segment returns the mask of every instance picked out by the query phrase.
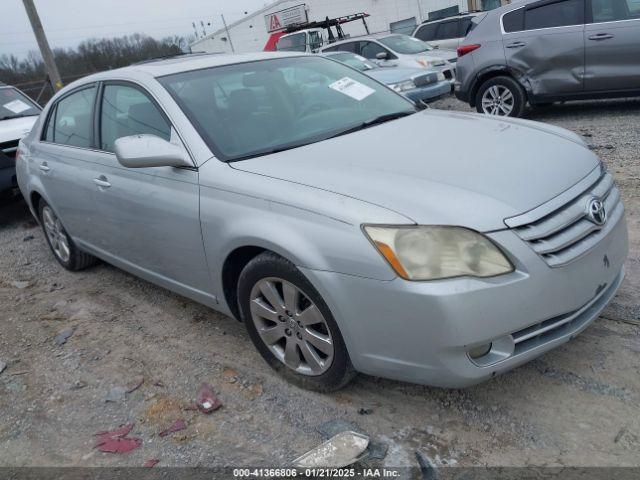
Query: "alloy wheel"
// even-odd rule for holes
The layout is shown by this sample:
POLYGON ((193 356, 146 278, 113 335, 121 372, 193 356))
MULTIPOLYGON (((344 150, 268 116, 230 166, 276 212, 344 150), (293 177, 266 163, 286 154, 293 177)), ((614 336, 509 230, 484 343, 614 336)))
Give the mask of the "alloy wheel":
POLYGON ((493 85, 485 91, 482 97, 482 108, 484 113, 489 115, 508 116, 513 112, 515 105, 515 99, 513 94, 510 89, 502 85, 493 85))
POLYGON ((257 282, 251 291, 250 300, 251 318, 262 340, 275 357, 295 372, 309 376, 319 376, 330 368, 334 355, 334 343, 326 320, 319 309, 305 293, 293 284, 283 279, 273 277, 263 279, 257 282))
POLYGON ((58 218, 49 206, 45 206, 42 211, 43 221, 45 233, 53 250, 55 255, 64 263, 69 262, 71 251, 70 253, 69 240, 67 234, 58 218))

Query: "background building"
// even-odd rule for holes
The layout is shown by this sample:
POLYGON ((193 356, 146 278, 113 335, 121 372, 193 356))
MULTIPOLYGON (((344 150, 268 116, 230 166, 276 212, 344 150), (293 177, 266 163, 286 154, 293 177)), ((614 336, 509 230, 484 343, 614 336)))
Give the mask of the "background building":
MULTIPOLYGON (((192 52, 230 52, 243 53, 263 50, 271 34, 287 24, 306 20, 317 21, 363 12, 372 15, 366 20, 371 33, 388 32, 411 33, 417 24, 425 20, 432 19, 472 10, 489 10, 508 3, 508 0, 304 0, 277 0, 264 8, 250 14, 238 21, 195 41, 191 46, 192 52)), ((366 31, 361 21, 344 25, 344 32, 352 36, 365 35, 366 31)))

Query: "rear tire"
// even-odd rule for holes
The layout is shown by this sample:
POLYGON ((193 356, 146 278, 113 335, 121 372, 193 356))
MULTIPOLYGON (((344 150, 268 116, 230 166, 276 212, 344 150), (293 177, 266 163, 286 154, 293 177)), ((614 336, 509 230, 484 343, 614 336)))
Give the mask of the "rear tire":
POLYGON ((511 117, 521 117, 524 113, 527 101, 526 94, 523 88, 517 81, 510 77, 506 76, 500 76, 489 79, 480 86, 476 96, 476 108, 479 113, 483 113, 489 115, 511 117))
POLYGON ((97 263, 97 259, 93 256, 79 250, 73 241, 67 233, 57 215, 49 205, 41 198, 38 207, 38 212, 41 225, 47 242, 56 260, 66 269, 70 271, 78 271, 83 270, 97 263))
POLYGON ((322 392, 331 392, 344 387, 356 374, 351 362, 341 333, 328 307, 318 292, 300 271, 289 261, 271 252, 265 252, 252 259, 242 271, 238 283, 238 301, 242 319, 254 344, 267 363, 286 380, 302 388, 322 392))

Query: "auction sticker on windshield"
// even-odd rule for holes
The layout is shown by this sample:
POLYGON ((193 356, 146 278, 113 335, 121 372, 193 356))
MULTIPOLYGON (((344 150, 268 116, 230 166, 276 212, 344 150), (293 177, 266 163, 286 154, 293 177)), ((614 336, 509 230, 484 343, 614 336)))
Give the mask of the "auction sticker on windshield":
POLYGON ((348 77, 345 77, 329 85, 330 88, 348 96, 358 101, 362 101, 363 100, 375 92, 375 90, 348 77))
POLYGON ((31 108, 28 104, 20 100, 15 100, 3 105, 3 109, 4 108, 16 114, 18 114, 31 108))

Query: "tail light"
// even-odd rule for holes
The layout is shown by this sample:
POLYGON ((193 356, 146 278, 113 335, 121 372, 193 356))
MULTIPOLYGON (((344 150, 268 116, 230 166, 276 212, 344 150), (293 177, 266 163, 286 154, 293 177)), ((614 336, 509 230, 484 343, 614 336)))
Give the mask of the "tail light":
POLYGON ((457 52, 458 57, 462 57, 480 48, 482 46, 479 44, 473 44, 471 45, 465 45, 458 47, 457 52))

